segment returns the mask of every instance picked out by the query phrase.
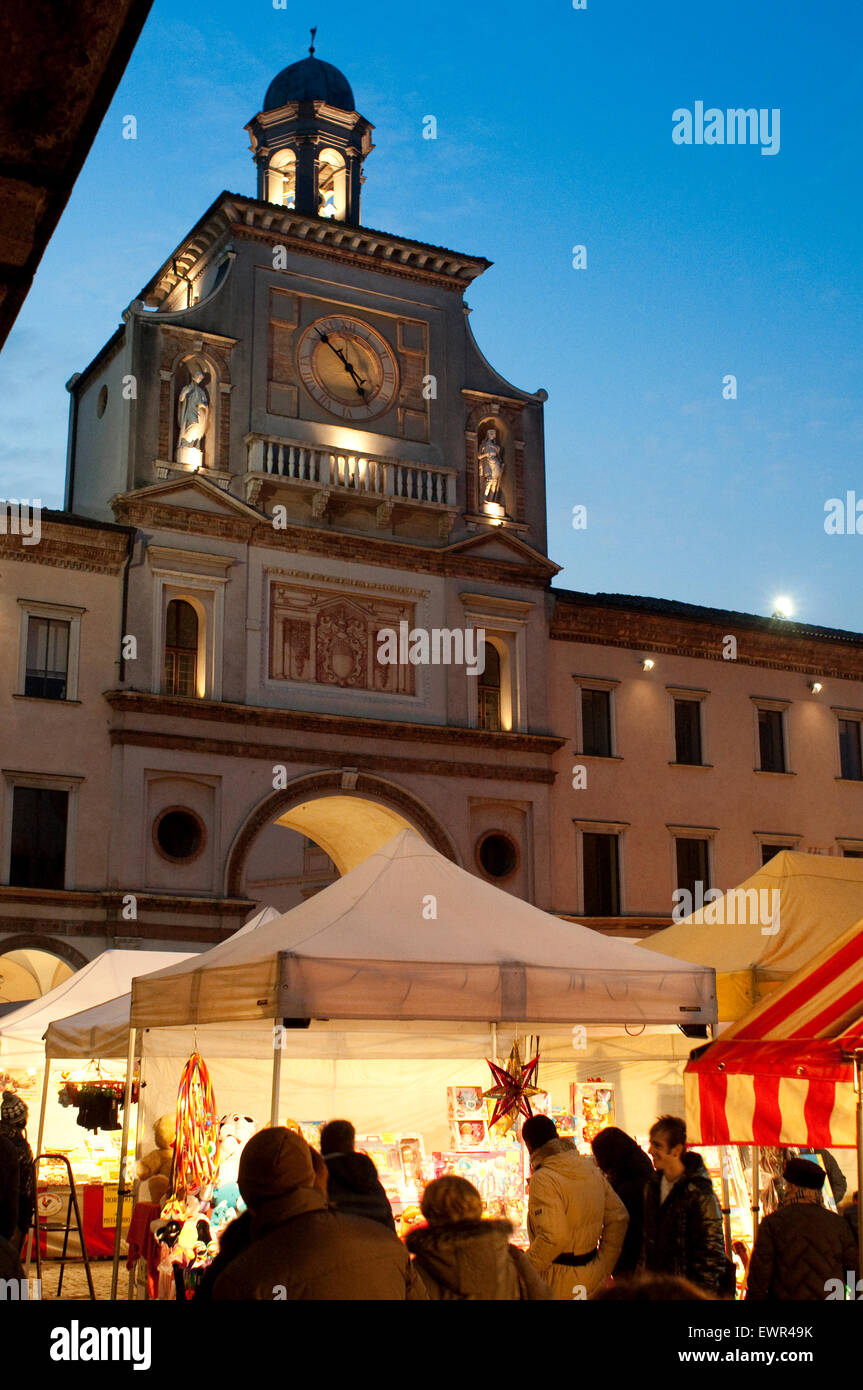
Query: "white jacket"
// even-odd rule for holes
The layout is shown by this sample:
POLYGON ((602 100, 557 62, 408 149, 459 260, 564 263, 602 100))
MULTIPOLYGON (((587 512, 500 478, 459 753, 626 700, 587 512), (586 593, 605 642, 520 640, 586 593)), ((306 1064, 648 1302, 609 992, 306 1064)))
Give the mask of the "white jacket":
POLYGON ((546 1279, 558 1299, 572 1299, 579 1286, 586 1291, 578 1296, 589 1298, 602 1287, 611 1273, 621 1251, 629 1219, 627 1211, 592 1158, 582 1157, 570 1143, 556 1139, 545 1144, 532 1155, 528 1213, 529 1257, 537 1270, 546 1279), (568 1254, 583 1255, 595 1249, 597 1254, 588 1264, 575 1266, 554 1264, 555 1257, 568 1254))

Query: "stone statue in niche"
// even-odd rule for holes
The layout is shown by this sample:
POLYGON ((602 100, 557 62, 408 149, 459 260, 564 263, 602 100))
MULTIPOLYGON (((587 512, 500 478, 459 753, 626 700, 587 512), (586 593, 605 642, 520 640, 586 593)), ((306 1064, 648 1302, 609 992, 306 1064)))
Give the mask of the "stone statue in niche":
POLYGON ((497 429, 491 426, 487 431, 479 448, 478 457, 480 480, 482 487, 482 501, 484 510, 495 515, 504 516, 504 509, 502 503, 501 484, 505 465, 502 448, 497 439, 497 429))
POLYGON ((206 369, 197 361, 189 364, 190 380, 180 393, 178 401, 178 414, 179 436, 176 461, 200 467, 204 461, 204 444, 210 413, 210 402, 208 393, 203 383, 207 375, 206 369))

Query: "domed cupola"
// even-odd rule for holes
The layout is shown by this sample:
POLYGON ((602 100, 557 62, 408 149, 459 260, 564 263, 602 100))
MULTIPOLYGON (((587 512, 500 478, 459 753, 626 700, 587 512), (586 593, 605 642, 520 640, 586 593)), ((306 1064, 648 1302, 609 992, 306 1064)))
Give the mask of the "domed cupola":
POLYGON ((258 198, 308 214, 359 225, 363 160, 373 147, 370 123, 355 111, 353 91, 347 79, 335 66, 314 57, 314 28, 309 56, 284 68, 269 85, 261 111, 247 126, 258 173, 258 198))

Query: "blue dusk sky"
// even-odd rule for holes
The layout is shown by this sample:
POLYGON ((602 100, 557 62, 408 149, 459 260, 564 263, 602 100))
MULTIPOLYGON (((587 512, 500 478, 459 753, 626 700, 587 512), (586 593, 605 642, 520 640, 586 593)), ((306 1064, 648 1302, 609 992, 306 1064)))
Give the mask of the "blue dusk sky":
POLYGON ((863 346, 861 342, 861 9, 842 0, 727 0, 722 6, 595 0, 575 11, 570 0, 407 3, 318 0, 274 8, 273 0, 211 0, 200 6, 157 1, 0 361, 0 474, 2 494, 62 506, 69 376, 87 364, 119 323, 122 310, 222 189, 255 194, 254 170, 244 129, 276 72, 307 53, 309 26, 318 25, 317 54, 346 72, 360 111, 376 126, 363 197, 363 224, 488 257, 495 265, 466 293, 477 342, 497 371, 524 390, 544 387, 550 555, 565 568, 557 582, 570 588, 650 595, 768 615, 778 594, 790 595, 799 620, 863 631, 863 535, 826 535, 825 502, 853 491, 863 504, 863 346), (762 155, 760 147, 673 143, 673 111, 706 107, 780 109, 779 153, 762 155), (575 532, 570 519, 576 504, 587 506, 588 529, 575 532), (123 116, 137 119, 137 140, 122 139, 123 116), (725 375, 737 378, 737 400, 722 399, 725 375), (421 138, 426 115, 437 118, 437 140, 421 138), (573 269, 573 246, 587 247, 587 268, 573 269))

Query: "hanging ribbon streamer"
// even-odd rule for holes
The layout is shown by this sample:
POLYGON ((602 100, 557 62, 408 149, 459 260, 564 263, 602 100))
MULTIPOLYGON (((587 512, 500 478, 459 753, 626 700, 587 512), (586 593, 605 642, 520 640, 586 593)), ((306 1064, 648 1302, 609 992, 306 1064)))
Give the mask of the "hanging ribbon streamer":
POLYGON ((186 1064, 179 1085, 176 1119, 176 1144, 174 1157, 172 1191, 177 1197, 184 1197, 188 1193, 202 1188, 216 1180, 219 1164, 219 1119, 208 1069, 204 1060, 199 1053, 193 1052, 186 1064))

